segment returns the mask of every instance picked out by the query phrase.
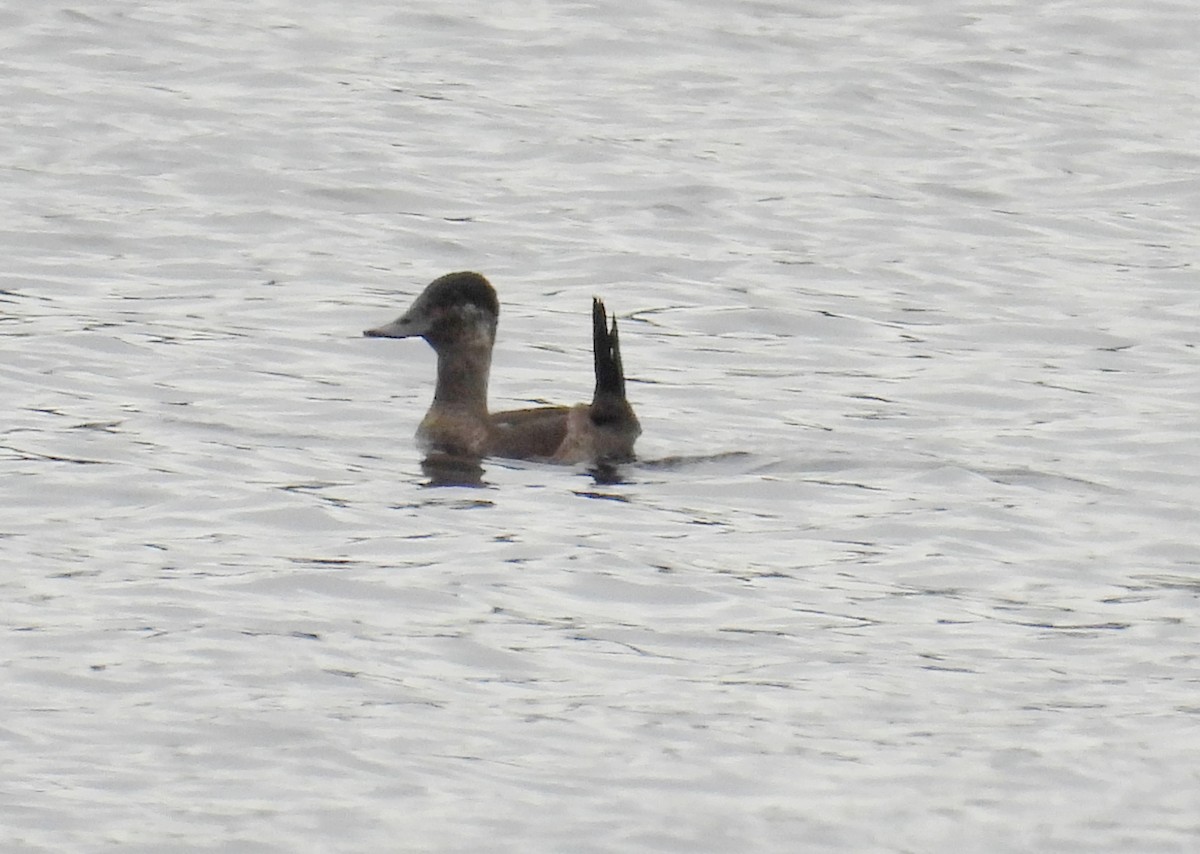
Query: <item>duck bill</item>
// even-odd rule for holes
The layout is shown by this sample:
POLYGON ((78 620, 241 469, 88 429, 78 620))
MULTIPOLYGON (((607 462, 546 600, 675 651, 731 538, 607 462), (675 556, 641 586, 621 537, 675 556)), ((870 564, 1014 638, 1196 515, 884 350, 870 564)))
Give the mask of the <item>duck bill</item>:
POLYGON ((362 335, 369 337, 404 338, 422 336, 427 332, 428 324, 416 321, 406 315, 392 322, 376 328, 365 330, 362 335))

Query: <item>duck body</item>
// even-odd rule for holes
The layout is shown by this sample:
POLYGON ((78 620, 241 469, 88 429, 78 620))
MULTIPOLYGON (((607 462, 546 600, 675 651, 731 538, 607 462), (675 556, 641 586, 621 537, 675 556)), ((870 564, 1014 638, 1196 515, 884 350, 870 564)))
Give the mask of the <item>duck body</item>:
POLYGON ((437 353, 437 380, 432 404, 417 429, 417 440, 427 452, 475 459, 489 456, 566 464, 623 462, 634 459, 633 446, 642 429, 626 397, 616 320, 609 325, 603 302, 593 299, 593 336, 596 382, 592 403, 572 406, 550 406, 489 413, 487 405, 487 389, 499 312, 495 290, 483 275, 472 272, 457 272, 442 276, 430 283, 405 314, 391 323, 364 332, 365 337, 424 338, 437 353))

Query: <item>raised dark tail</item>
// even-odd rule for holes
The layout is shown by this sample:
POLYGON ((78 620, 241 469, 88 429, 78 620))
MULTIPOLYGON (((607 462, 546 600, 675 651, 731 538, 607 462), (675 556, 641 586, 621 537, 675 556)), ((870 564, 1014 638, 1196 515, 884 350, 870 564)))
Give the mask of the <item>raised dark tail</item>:
POLYGON ((594 395, 590 410, 590 420, 597 429, 593 434, 594 448, 594 462, 605 464, 627 462, 634 459, 633 449, 635 440, 641 432, 639 421, 627 399, 617 323, 614 316, 609 327, 606 310, 601 300, 593 299, 593 337, 596 381, 594 395))
POLYGON ((593 299, 593 336, 596 385, 595 383, 594 403, 606 398, 621 400, 625 399, 625 383, 619 345, 618 329, 615 316, 612 321, 611 330, 607 325, 607 314, 603 302, 597 298, 593 299))

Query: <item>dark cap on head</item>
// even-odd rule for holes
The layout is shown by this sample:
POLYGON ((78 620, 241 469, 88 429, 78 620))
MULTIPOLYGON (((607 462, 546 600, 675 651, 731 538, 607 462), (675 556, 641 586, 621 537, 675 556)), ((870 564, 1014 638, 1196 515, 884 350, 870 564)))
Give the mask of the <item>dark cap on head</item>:
POLYGON ((444 309, 469 304, 473 304, 495 316, 499 315, 499 304, 495 290, 485 277, 476 272, 462 271, 447 274, 439 277, 429 284, 421 297, 426 310, 444 309))

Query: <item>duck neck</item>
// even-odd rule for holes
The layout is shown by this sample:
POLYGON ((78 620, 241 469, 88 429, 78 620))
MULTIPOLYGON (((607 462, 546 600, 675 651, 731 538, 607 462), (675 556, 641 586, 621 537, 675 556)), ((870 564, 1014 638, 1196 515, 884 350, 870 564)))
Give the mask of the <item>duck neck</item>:
POLYGON ((483 418, 487 418, 487 394, 491 357, 491 346, 488 342, 447 348, 438 351, 437 378, 433 404, 435 408, 463 410, 483 418))

